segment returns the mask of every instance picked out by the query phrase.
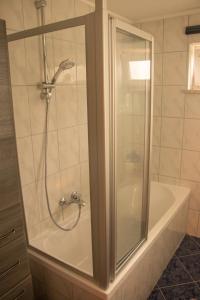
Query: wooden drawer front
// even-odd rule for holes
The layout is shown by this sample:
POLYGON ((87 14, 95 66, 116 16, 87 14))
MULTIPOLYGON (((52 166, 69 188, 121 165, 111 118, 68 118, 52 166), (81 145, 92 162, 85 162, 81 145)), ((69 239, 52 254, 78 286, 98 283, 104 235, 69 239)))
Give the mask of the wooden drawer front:
MULTIPOLYGON (((9 138, 1 139, 0 137, 0 211, 2 211, 12 206, 20 203, 21 199, 20 191, 19 186, 19 180, 17 160, 17 156, 15 140, 14 138, 9 138)), ((1 125, 0 123, 0 127, 1 129, 1 125)))
POLYGON ((22 209, 19 204, 15 206, 0 212, 0 254, 1 256, 2 247, 4 247, 12 241, 22 237, 25 237, 23 227, 23 222, 22 209))
POLYGON ((33 294, 32 281, 30 276, 24 280, 19 284, 7 293, 0 297, 0 300, 33 300, 33 294))
POLYGON ((18 283, 27 276, 29 272, 29 268, 26 250, 25 242, 23 239, 19 239, 10 243, 6 246, 2 248, 1 247, 0 264, 0 296, 7 292, 18 283))

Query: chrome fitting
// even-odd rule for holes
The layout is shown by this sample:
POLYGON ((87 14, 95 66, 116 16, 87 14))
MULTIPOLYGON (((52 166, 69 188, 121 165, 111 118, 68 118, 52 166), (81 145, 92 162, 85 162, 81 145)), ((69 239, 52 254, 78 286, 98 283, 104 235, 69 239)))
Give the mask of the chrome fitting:
POLYGON ((39 9, 46 6, 47 5, 47 1, 45 0, 36 0, 35 3, 36 10, 37 9, 39 9))

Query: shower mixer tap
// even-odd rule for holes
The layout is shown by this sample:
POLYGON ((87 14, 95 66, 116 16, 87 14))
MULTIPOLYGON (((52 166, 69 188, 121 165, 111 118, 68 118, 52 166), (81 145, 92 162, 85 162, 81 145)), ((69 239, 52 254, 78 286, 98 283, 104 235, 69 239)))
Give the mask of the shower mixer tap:
POLYGON ((77 192, 72 192, 71 197, 70 195, 70 199, 67 199, 64 197, 63 196, 59 202, 59 206, 63 208, 63 207, 68 206, 72 204, 77 204, 79 206, 83 207, 87 204, 86 203, 85 201, 81 199, 81 194, 77 192))

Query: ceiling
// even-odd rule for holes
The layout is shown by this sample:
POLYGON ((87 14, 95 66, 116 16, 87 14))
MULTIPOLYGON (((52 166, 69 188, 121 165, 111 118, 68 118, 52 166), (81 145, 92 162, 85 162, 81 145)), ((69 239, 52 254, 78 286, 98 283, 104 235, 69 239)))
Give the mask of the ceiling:
POLYGON ((199 8, 200 10, 200 0, 136 0, 108 0, 108 9, 116 13, 133 21, 137 21, 147 19, 151 19, 169 15, 173 15, 181 13, 185 11, 194 9, 199 8))

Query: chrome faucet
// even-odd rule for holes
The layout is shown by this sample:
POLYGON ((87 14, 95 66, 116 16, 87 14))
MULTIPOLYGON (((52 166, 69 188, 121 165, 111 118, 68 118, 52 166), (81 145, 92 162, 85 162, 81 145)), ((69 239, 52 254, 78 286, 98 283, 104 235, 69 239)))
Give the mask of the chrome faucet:
POLYGON ((59 202, 59 206, 63 208, 63 207, 68 206, 72 204, 77 204, 79 206, 84 207, 86 204, 86 202, 81 199, 81 194, 77 192, 72 192, 71 197, 70 195, 70 199, 66 199, 65 197, 62 197, 59 202))

